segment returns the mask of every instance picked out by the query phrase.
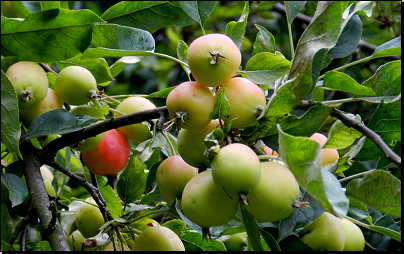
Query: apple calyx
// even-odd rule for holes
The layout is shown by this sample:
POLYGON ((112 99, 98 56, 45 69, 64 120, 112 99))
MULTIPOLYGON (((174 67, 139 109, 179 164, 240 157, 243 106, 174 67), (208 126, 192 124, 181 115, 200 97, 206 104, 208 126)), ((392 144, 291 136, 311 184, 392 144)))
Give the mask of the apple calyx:
POLYGON ((219 52, 215 51, 212 53, 213 52, 209 52, 210 55, 212 59, 211 58, 210 64, 220 64, 220 62, 229 59, 225 57, 219 52))
POLYGON ((27 102, 30 102, 31 100, 35 100, 31 91, 25 89, 21 91, 20 95, 23 100, 27 102))

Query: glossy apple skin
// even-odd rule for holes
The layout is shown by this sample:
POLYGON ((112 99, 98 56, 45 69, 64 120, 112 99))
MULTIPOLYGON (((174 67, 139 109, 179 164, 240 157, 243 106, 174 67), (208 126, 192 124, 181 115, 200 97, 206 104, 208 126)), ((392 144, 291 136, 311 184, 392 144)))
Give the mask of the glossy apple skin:
POLYGON ((189 165, 184 161, 180 155, 175 155, 164 160, 159 166, 156 173, 156 178, 157 184, 161 193, 163 193, 167 196, 173 198, 180 198, 182 194, 184 188, 191 178, 198 174, 198 169, 189 165))
POLYGON ((345 218, 341 219, 340 220, 344 233, 345 237, 345 240, 344 251, 363 251, 365 246, 365 239, 363 234, 361 230, 357 225, 345 218))
POLYGON ((240 193, 246 194, 252 191, 259 183, 261 176, 261 167, 259 159, 253 150, 249 147, 240 143, 233 143, 221 148, 218 154, 216 154, 211 163, 212 173, 213 179, 217 187, 222 188, 222 186, 231 197, 237 200, 240 193))
POLYGON ((188 219, 202 227, 220 226, 225 224, 235 217, 238 207, 238 203, 236 199, 230 199, 225 192, 221 188, 216 186, 213 180, 211 171, 203 171, 191 179, 184 188, 181 201, 181 207, 184 214, 188 219))
POLYGON ((131 152, 129 144, 125 137, 121 133, 115 129, 111 129, 106 132, 104 137, 97 147, 90 151, 82 152, 82 158, 84 163, 90 171, 96 175, 105 176, 116 176, 119 172, 125 168, 128 161, 130 152, 131 152))
POLYGON ((156 227, 151 227, 144 230, 135 240, 132 250, 135 251, 185 251, 185 248, 180 238, 170 229, 166 227, 162 226, 154 226, 156 227))
POLYGON ((29 109, 33 107, 39 103, 44 99, 47 94, 49 86, 47 76, 45 72, 39 64, 32 62, 24 61, 20 61, 10 66, 6 72, 7 76, 11 82, 16 92, 18 99, 18 105, 20 109, 29 109), (34 99, 25 100, 23 94, 28 93, 34 99))
POLYGON ((223 120, 227 123, 234 118, 238 118, 233 121, 232 127, 238 129, 243 129, 247 126, 256 123, 256 120, 260 113, 265 108, 266 104, 266 99, 265 95, 263 91, 259 86, 247 79, 242 77, 234 77, 225 83, 220 89, 217 94, 218 94, 224 89, 225 89, 224 93, 229 102, 230 108, 230 112, 228 117, 223 120))
MULTIPOLYGON (((140 111, 152 109, 156 108, 154 104, 146 98, 132 96, 134 97, 129 97, 123 100, 119 106, 115 109, 123 113, 128 114, 140 111)), ((141 123, 138 123, 117 128, 119 132, 121 132, 126 138, 135 142, 141 143, 148 139, 152 138, 152 134, 147 126, 141 123)), ((114 118, 122 115, 114 111, 114 118)))
MULTIPOLYGON (((78 151, 85 152, 90 151, 96 148, 102 140, 104 137, 106 132, 104 132, 92 137, 83 140, 81 144, 76 148, 74 148, 78 151)), ((95 118, 100 118, 105 119, 105 116, 98 110, 94 107, 89 105, 83 105, 75 107, 69 111, 72 113, 78 115, 88 115, 95 118)))
POLYGON ((345 241, 345 237, 342 225, 337 217, 330 213, 325 212, 313 222, 306 227, 299 233, 301 240, 310 246, 313 250, 320 251, 341 251, 344 249, 345 241))
MULTIPOLYGON (((95 236, 100 232, 99 228, 105 223, 102 215, 98 207, 99 206, 95 206, 85 203, 84 203, 77 212, 75 220, 75 224, 77 228, 85 238, 89 238, 95 236)), ((88 198, 86 201, 92 204, 97 205, 93 198, 88 198)))
POLYGON ((275 162, 267 161, 261 163, 261 179, 259 183, 248 195, 249 205, 245 206, 247 210, 258 219, 270 222, 280 221, 290 216, 293 212, 293 207, 294 201, 298 199, 299 195, 299 186, 292 172, 285 166, 275 162))
POLYGON ((44 113, 57 109, 61 109, 63 108, 63 104, 59 98, 56 94, 52 89, 48 88, 48 91, 45 97, 45 98, 32 108, 24 110, 25 109, 20 109, 19 114, 20 114, 20 118, 25 126, 28 127, 32 123, 35 118, 44 113))
MULTIPOLYGON (((321 158, 322 166, 332 163, 338 160, 339 158, 339 154, 337 150, 338 149, 334 149, 324 148, 321 151, 321 158)), ((326 143, 328 139, 325 135, 319 133, 315 133, 309 138, 316 141, 323 147, 325 143, 326 143)))
POLYGON ((219 121, 216 119, 211 121, 208 125, 201 129, 197 130, 191 130, 181 129, 178 134, 178 150, 181 156, 185 162, 194 167, 198 168, 202 164, 207 166, 211 165, 210 164, 205 157, 204 159, 204 153, 206 149, 205 141, 204 140, 207 134, 208 134, 217 128, 220 128, 219 121))
POLYGON ((189 81, 182 83, 172 90, 167 97, 166 101, 167 109, 172 120, 174 117, 174 111, 178 113, 181 112, 186 112, 187 115, 184 117, 185 123, 180 125, 182 128, 192 130, 201 129, 208 125, 211 120, 209 116, 213 109, 215 101, 213 94, 208 87, 202 85, 196 82, 189 81))
POLYGON ((68 104, 73 105, 82 105, 86 104, 91 101, 90 95, 90 91, 97 91, 97 83, 94 77, 90 71, 83 67, 77 66, 69 66, 60 71, 60 72, 56 78, 55 83, 55 91, 61 100, 68 104))
POLYGON ((222 85, 232 77, 235 75, 241 63, 241 52, 233 41, 227 35, 213 33, 202 36, 194 40, 189 46, 187 54, 187 61, 192 75, 196 81, 205 86, 216 87, 222 85), (211 53, 219 53, 228 60, 218 57, 218 64, 211 64, 212 58, 211 53))

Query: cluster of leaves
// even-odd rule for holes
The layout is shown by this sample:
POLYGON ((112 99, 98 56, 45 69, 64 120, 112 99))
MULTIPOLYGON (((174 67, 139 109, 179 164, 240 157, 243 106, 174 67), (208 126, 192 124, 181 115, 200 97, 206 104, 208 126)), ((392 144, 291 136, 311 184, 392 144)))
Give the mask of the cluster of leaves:
MULTIPOLYGON (((289 218, 276 223, 259 223, 243 208, 228 225, 211 228, 212 241, 202 241, 202 230, 183 215, 178 202, 171 204, 162 203, 155 181, 155 173, 161 161, 160 150, 166 157, 177 153, 175 133, 165 135, 155 129, 153 138, 140 144, 131 143, 133 153, 126 168, 119 177, 115 191, 109 186, 105 186, 105 179, 98 177, 98 187, 114 220, 107 223, 126 229, 121 232, 130 235, 130 225, 134 225, 139 218, 149 217, 162 210, 176 219, 163 223, 179 235, 188 250, 225 250, 223 243, 215 239, 223 235, 247 231, 250 243, 249 248, 256 250, 275 249, 308 249, 296 236, 303 227, 315 220, 326 209, 340 217, 349 216, 350 220, 370 231, 385 235, 397 241, 401 241, 401 181, 388 171, 397 167, 376 144, 357 130, 330 116, 335 108, 351 103, 377 106, 366 126, 378 135, 394 152, 401 156, 401 60, 394 60, 381 64, 360 83, 340 70, 383 58, 401 56, 401 37, 385 40, 368 56, 330 69, 336 61, 348 58, 354 54, 362 35, 362 20, 372 16, 374 2, 318 2, 311 20, 294 45, 292 35, 293 22, 304 8, 313 8, 311 2, 285 2, 289 44, 288 53, 281 45, 288 41, 278 42, 266 26, 249 22, 251 9, 261 15, 271 7, 264 3, 244 3, 231 7, 227 19, 240 14, 238 21, 233 20, 216 29, 232 38, 239 48, 244 47, 242 68, 238 73, 262 87, 267 94, 268 102, 256 125, 247 127, 238 134, 239 140, 250 145, 256 144, 260 148, 267 145, 278 151, 295 176, 302 190, 302 199, 309 201, 310 207, 297 208, 289 218), (321 168, 320 158, 321 148, 316 142, 306 138, 319 131, 328 132, 328 141, 324 147, 338 149, 340 156, 338 164, 321 168), (314 96, 320 90, 320 94, 332 92, 343 94, 343 99, 324 100, 314 96), (373 160, 373 170, 354 165, 373 160), (309 98, 310 107, 302 113, 302 102, 309 98), (371 214, 374 208, 382 215, 377 221, 371 214), (120 204, 117 194, 125 205, 120 204)), ((185 41, 178 34, 179 29, 199 28, 200 34, 214 30, 209 26, 224 7, 214 2, 188 2, 146 1, 120 2, 99 13, 87 9, 70 10, 66 2, 43 2, 39 11, 32 13, 17 4, 23 20, 1 16, 2 89, 2 159, 10 163, 2 172, 2 181, 8 189, 11 207, 2 202, 2 250, 9 248, 5 241, 15 227, 10 217, 27 216, 17 210, 27 204, 28 189, 21 179, 24 166, 16 157, 24 159, 20 151, 21 126, 18 120, 18 107, 15 93, 10 82, 4 73, 11 64, 21 60, 45 63, 60 70, 71 65, 83 66, 91 71, 98 83, 119 100, 128 96, 111 86, 111 82, 118 86, 117 80, 137 63, 147 69, 169 69, 175 65, 182 73, 178 79, 190 79, 190 71, 186 63, 187 43, 195 34, 185 41), (160 53, 166 51, 157 40, 160 31, 164 31, 168 39, 175 42, 174 54, 160 53), (152 67, 154 58, 166 60, 158 67, 152 67)), ((37 149, 41 149, 38 140, 44 135, 73 133, 95 125, 96 119, 78 117, 63 110, 55 110, 39 117, 26 131, 25 141, 29 140, 37 149)), ((82 165, 78 153, 65 146, 57 152, 56 162, 92 183, 87 167, 82 165)), ((54 185, 63 203, 70 204, 76 198, 84 198, 88 193, 79 188, 64 174, 56 174, 54 185)), ((159 91, 143 95, 162 107, 171 89, 165 79, 171 74, 156 77, 159 91)), ((229 106, 223 94, 211 115, 212 119, 228 115, 229 106)), ((67 235, 73 230, 74 213, 61 212, 60 220, 67 235)), ((105 115, 111 107, 106 101, 93 100, 94 105, 105 115)), ((344 117, 362 123, 362 115, 351 112, 344 117)), ((50 70, 47 74, 52 89, 56 74, 50 70)), ((31 247, 47 249, 46 240, 31 247)), ((131 88, 123 91, 129 92, 140 88, 131 88)), ((100 133, 106 130, 99 128, 96 132, 100 133)))

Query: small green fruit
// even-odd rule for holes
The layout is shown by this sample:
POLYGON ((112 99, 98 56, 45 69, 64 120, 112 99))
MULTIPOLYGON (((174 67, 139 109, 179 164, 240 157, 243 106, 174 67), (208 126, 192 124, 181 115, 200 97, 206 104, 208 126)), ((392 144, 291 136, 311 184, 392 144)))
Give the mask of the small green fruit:
POLYGON ((135 240, 132 250, 135 251, 185 251, 185 248, 180 238, 170 229, 166 227, 162 226, 156 226, 148 228, 141 233, 135 240))
POLYGON ((105 223, 102 215, 98 207, 90 204, 97 205, 93 198, 88 198, 86 201, 91 204, 84 203, 77 212, 75 220, 75 224, 77 228, 82 234, 85 238, 89 238, 95 236, 100 232, 99 228, 105 223))

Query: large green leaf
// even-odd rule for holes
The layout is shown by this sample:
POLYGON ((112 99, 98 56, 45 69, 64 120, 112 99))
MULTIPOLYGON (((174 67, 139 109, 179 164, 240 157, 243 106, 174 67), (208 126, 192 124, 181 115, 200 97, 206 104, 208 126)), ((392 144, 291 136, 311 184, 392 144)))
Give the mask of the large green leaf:
POLYGON ((317 142, 306 137, 295 137, 283 132, 278 123, 279 139, 279 154, 287 163, 290 169, 295 176, 300 186, 323 206, 337 216, 342 218, 346 216, 348 210, 349 202, 343 191, 339 182, 335 176, 330 172, 321 167, 321 147, 317 142))
POLYGON ((350 181, 346 187, 346 195, 351 198, 355 199, 384 213, 399 217, 401 218, 401 181, 389 172, 382 170, 377 170, 366 174, 363 177, 350 181))
POLYGON ((330 2, 328 1, 319 1, 318 4, 317 9, 311 22, 299 40, 297 45, 289 74, 289 79, 297 77, 293 90, 296 97, 295 103, 298 103, 308 95, 312 87, 312 63, 314 55, 321 49, 330 49, 336 45, 341 29, 341 24, 343 23, 342 14, 349 2, 337 1, 330 2))
POLYGON ((157 29, 168 26, 181 26, 179 27, 187 26, 195 22, 187 13, 182 10, 177 1, 122 1, 112 6, 101 15, 101 18, 106 21, 111 23, 138 28, 149 31, 151 33, 155 32, 157 29))
POLYGON ((188 231, 180 235, 179 236, 183 243, 184 243, 185 249, 187 251, 226 251, 226 249, 224 243, 215 239, 207 240, 202 240, 202 235, 196 232, 192 232, 188 231))
POLYGON ((288 60, 269 52, 261 52, 251 57, 247 63, 246 70, 246 74, 248 79, 257 84, 269 84, 275 81, 284 75, 287 74, 290 68, 291 64, 288 60))
POLYGON ((239 22, 233 21, 230 22, 226 25, 225 34, 233 40, 239 49, 241 47, 245 33, 246 25, 249 12, 249 5, 248 1, 246 1, 243 12, 240 17, 238 21, 239 22))
POLYGON ((274 37, 266 28, 260 25, 256 24, 255 25, 258 30, 259 30, 256 36, 255 42, 254 42, 252 55, 254 56, 255 55, 262 52, 269 52, 273 54, 275 54, 276 50, 275 38, 274 37))
POLYGON ((106 178, 99 178, 98 181, 99 191, 100 189, 101 194, 105 201, 106 201, 108 210, 112 216, 116 219, 120 217, 121 216, 122 208, 123 208, 121 204, 113 190, 110 185, 108 185, 105 179, 106 178))
MULTIPOLYGON (((393 149, 396 142, 401 141, 401 99, 395 102, 386 104, 380 103, 379 106, 374 113, 368 123, 367 127, 377 133, 389 147, 393 149)), ((354 159, 364 161, 379 159, 380 157, 384 157, 384 153, 378 148, 374 142, 367 138, 363 147, 354 159)))
POLYGON ((392 56, 396 55, 401 56, 401 36, 398 37, 393 39, 389 41, 384 43, 376 48, 372 55, 374 57, 381 57, 392 56))
POLYGON ((291 24, 297 15, 300 11, 305 5, 307 1, 287 1, 285 2, 286 6, 285 6, 288 10, 288 16, 290 24, 291 24))
POLYGON ((144 164, 139 161, 137 157, 132 155, 129 160, 128 164, 120 176, 117 185, 117 191, 120 198, 126 203, 131 203, 137 200, 143 194, 145 190, 147 177, 144 171, 146 167, 144 164))
POLYGON ((21 60, 37 62, 55 62, 71 58, 84 51, 90 45, 92 27, 98 22, 104 22, 96 14, 89 10, 80 10, 76 11, 63 9, 52 9, 30 14, 23 20, 11 19, 1 16, 1 50, 3 56, 17 56, 21 60))
POLYGON ((193 20, 199 23, 202 28, 205 22, 209 16, 213 9, 216 4, 217 1, 178 1, 179 5, 183 11, 187 13, 193 20))
POLYGON ((324 82, 322 86, 326 89, 342 91, 352 93, 359 96, 374 96, 375 92, 370 88, 366 86, 361 85, 345 73, 334 71, 329 71, 325 74, 324 78, 324 82))
POLYGON ((21 159, 21 154, 19 150, 19 143, 21 131, 20 127, 19 116, 18 102, 17 97, 15 90, 13 86, 8 78, 2 70, 1 73, 1 140, 6 146, 8 151, 12 153, 15 152, 21 159))
POLYGON ((22 204, 28 194, 28 190, 26 185, 22 180, 22 179, 15 175, 11 173, 5 173, 4 175, 2 171, 1 174, 1 180, 8 190, 9 192, 9 199, 11 202, 12 207, 22 204))

